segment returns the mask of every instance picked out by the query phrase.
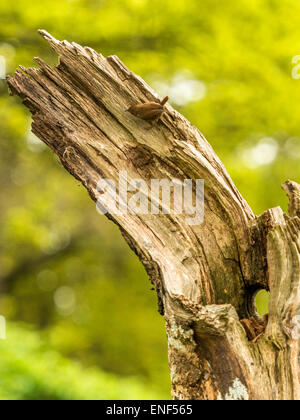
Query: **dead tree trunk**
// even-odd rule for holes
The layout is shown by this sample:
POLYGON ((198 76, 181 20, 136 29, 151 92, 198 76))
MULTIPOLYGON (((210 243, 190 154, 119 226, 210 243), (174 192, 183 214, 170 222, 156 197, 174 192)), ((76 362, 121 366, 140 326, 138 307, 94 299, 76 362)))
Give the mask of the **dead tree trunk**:
POLYGON ((106 58, 89 48, 84 48, 74 43, 60 42, 44 31, 39 32, 59 55, 59 65, 54 69, 38 58, 39 69, 21 67, 8 81, 11 92, 20 96, 33 115, 32 131, 58 155, 65 168, 84 185, 94 200, 101 199, 101 193, 97 191, 97 183, 102 177, 117 181, 121 170, 126 170, 130 179, 143 178, 148 184, 151 179, 205 179, 205 216, 203 224, 189 227, 185 222, 185 215, 171 214, 152 215, 122 214, 108 215, 120 228, 127 242, 140 258, 157 290, 160 310, 165 316, 168 340, 173 399, 200 399, 204 400, 231 399, 298 400, 300 396, 299 378, 300 260, 300 186, 290 180, 283 186, 290 199, 289 217, 278 207, 256 217, 236 188, 221 162, 201 133, 168 104, 163 118, 149 130, 149 122, 138 119, 125 111, 136 103, 158 100, 147 84, 130 71, 114 56, 106 58), (254 295, 260 289, 270 290, 270 308, 267 322, 259 318, 254 303, 254 295))

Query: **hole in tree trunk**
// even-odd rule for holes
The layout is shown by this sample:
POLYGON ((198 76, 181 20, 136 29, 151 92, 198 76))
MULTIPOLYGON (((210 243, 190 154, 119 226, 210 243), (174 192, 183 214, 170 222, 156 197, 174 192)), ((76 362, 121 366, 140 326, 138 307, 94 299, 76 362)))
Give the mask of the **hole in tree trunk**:
POLYGON ((253 291, 249 290, 247 312, 248 310, 248 315, 240 320, 246 332, 248 338, 251 342, 255 343, 262 338, 268 322, 269 302, 269 298, 270 294, 267 290, 261 289, 257 289, 253 291))

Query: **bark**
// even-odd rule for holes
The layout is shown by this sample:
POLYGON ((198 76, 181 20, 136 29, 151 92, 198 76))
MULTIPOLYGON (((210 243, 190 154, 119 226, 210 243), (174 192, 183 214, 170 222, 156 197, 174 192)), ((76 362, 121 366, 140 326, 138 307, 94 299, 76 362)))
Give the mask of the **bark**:
POLYGON ((8 81, 11 92, 21 97, 33 116, 32 131, 58 155, 64 167, 86 187, 93 200, 101 199, 101 193, 97 191, 97 183, 102 177, 118 181, 120 170, 127 170, 129 180, 141 178, 149 184, 151 179, 205 179, 205 221, 199 226, 188 226, 185 221, 186 215, 144 215, 138 214, 108 215, 120 228, 126 240, 142 261, 157 291, 160 311, 165 316, 168 340, 173 399, 235 399, 298 400, 300 395, 299 377, 300 253, 300 185, 289 181, 282 186, 289 196, 289 216, 278 207, 256 217, 235 186, 223 165, 201 133, 169 105, 160 121, 152 126, 125 111, 135 104, 151 101, 159 102, 157 96, 145 82, 129 70, 116 56, 104 57, 89 48, 65 41, 60 42, 44 31, 39 32, 59 56, 59 64, 55 69, 35 57, 40 69, 20 67, 8 81), (268 319, 261 319, 256 312, 254 296, 259 289, 270 290, 270 305, 268 319))

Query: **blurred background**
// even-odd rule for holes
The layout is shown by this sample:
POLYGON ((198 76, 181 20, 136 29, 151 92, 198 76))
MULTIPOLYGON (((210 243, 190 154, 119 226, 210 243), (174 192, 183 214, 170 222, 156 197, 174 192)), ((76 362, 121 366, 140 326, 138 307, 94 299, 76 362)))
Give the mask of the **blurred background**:
MULTIPOLYGON (((116 227, 97 212, 85 189, 62 168, 57 159, 30 131, 30 114, 17 98, 9 97, 5 81, 0 79, 0 314, 7 318, 7 340, 0 340, 0 399, 170 399, 170 389, 164 321, 157 311, 156 298, 143 267, 124 241, 116 227)), ((57 57, 37 34, 37 28, 45 29, 58 39, 65 39, 89 46, 106 55, 117 55, 133 71, 141 76, 162 96, 169 94, 173 106, 201 130, 226 166, 238 188, 256 214, 279 205, 287 211, 287 200, 280 186, 287 178, 300 182, 300 80, 292 58, 300 53, 300 2, 293 0, 228 0, 224 3, 217 0, 66 0, 24 1, 0 2, 0 75, 13 74, 18 65, 33 66, 33 57, 38 56, 55 66, 57 57)), ((258 296, 259 313, 267 312, 267 293, 258 296)))

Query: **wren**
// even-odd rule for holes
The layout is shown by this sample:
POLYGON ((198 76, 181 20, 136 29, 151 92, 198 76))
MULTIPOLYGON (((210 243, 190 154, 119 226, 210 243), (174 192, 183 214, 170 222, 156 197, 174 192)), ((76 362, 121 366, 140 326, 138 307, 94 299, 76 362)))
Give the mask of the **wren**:
POLYGON ((133 115, 139 118, 150 122, 153 124, 157 123, 165 111, 165 105, 169 99, 168 95, 159 103, 154 102, 150 102, 141 104, 138 104, 131 107, 126 111, 130 112, 133 115))

